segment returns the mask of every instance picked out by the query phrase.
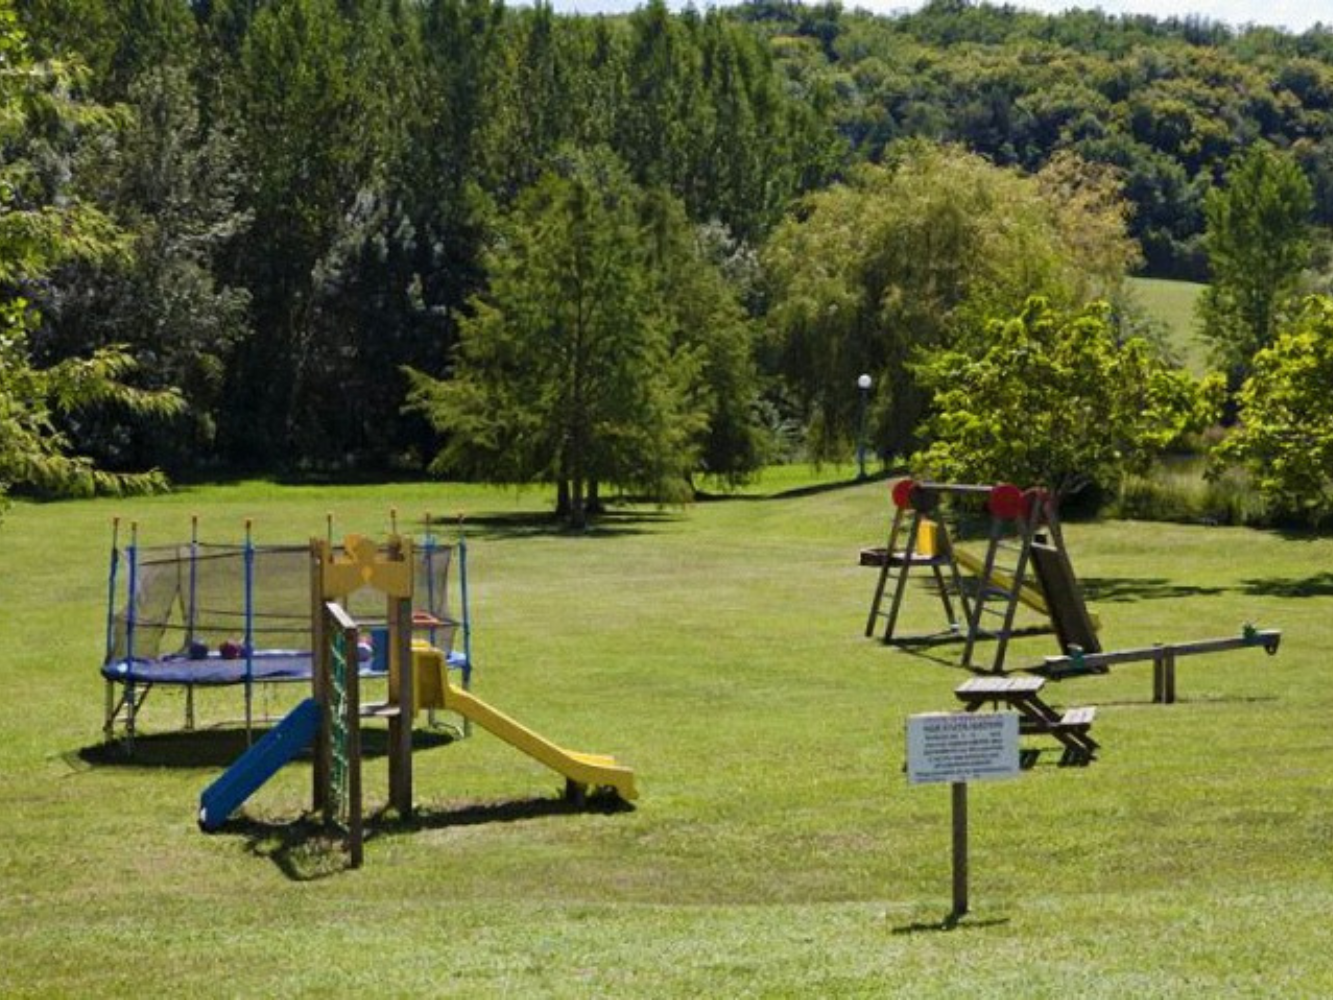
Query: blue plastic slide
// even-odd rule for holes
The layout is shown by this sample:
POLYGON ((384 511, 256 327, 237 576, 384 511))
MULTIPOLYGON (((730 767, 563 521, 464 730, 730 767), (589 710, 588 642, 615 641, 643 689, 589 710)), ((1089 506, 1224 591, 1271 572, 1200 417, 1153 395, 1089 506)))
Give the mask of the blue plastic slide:
POLYGON ((289 762, 311 745, 320 727, 320 710, 316 701, 312 698, 303 701, 240 757, 202 793, 198 820, 200 828, 206 832, 212 832, 220 828, 230 815, 283 766, 289 762))

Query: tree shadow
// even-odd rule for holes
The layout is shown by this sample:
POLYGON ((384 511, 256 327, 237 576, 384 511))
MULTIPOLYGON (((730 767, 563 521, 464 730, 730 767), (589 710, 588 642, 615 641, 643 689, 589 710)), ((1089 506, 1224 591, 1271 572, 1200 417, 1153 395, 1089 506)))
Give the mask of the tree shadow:
MULTIPOLYGON (((109 767, 128 769, 192 769, 229 767, 249 748, 244 728, 209 728, 186 731, 138 735, 132 741, 123 738, 88 746, 64 755, 66 762, 76 770, 109 767)), ((362 756, 371 759, 386 757, 389 750, 388 730, 380 728, 362 728, 362 756)), ((413 734, 413 750, 430 749, 455 742, 458 735, 446 729, 416 729, 413 734)), ((257 725, 252 736, 256 743, 271 727, 257 725)), ((311 754, 307 751, 297 756, 297 760, 310 761, 311 754)))
POLYGON ((1214 596, 1225 593, 1231 588, 1175 584, 1164 578, 1132 578, 1086 577, 1079 580, 1087 601, 1110 603, 1126 603, 1144 600, 1166 600, 1202 596, 1214 596))
MULTIPOLYGON (((460 521, 431 521, 430 530, 438 536, 446 538, 451 531, 460 532, 470 539, 519 539, 532 537, 596 539, 650 534, 653 528, 678 521, 682 515, 669 510, 609 510, 591 517, 588 527, 580 529, 569 526, 564 519, 551 512, 504 512, 465 517, 460 521)), ((425 521, 415 524, 417 530, 426 530, 425 521)))
MULTIPOLYGON (((634 807, 612 793, 589 794, 581 804, 563 796, 555 798, 533 797, 489 802, 469 803, 447 808, 417 808, 410 817, 401 817, 386 809, 367 816, 363 830, 364 842, 428 831, 493 823, 508 823, 579 814, 614 814, 634 811, 634 807)), ((312 882, 348 871, 350 864, 341 832, 326 825, 310 813, 286 822, 265 821, 242 816, 231 818, 211 835, 240 835, 247 853, 271 861, 290 881, 312 882)))
POLYGON ((865 477, 853 476, 847 479, 832 480, 778 491, 773 493, 749 492, 711 492, 701 489, 695 492, 694 501, 699 504, 784 501, 838 492, 876 482, 886 482, 902 476, 902 472, 882 472, 868 473, 865 477))
POLYGON ((1287 598, 1304 598, 1333 596, 1333 571, 1325 571, 1301 579, 1291 578, 1248 579, 1242 581, 1243 592, 1248 595, 1287 598))

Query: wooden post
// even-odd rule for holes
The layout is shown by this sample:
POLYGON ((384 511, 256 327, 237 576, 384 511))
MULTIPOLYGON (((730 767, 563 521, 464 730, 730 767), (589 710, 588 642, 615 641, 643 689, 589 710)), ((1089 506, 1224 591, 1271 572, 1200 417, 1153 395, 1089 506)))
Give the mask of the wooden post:
POLYGON ((952 919, 959 919, 967 913, 969 908, 968 891, 968 835, 967 782, 952 782, 952 826, 953 906, 952 919))
POLYGON ((316 734, 312 771, 312 809, 321 814, 326 824, 331 818, 330 778, 331 768, 329 673, 329 655, 324 606, 323 572, 330 555, 329 547, 313 537, 310 544, 312 651, 312 696, 320 707, 321 724, 316 734))
POLYGON ((360 724, 359 630, 354 627, 347 630, 344 646, 348 660, 346 675, 347 748, 348 814, 347 818, 349 861, 351 868, 361 868, 364 860, 364 831, 361 772, 362 766, 362 754, 360 724))
POLYGON ((1164 703, 1173 704, 1176 700, 1175 665, 1175 650, 1169 647, 1165 650, 1164 659, 1164 703))
POLYGON ((395 598, 389 601, 389 628, 391 684, 397 689, 391 692, 391 699, 396 702, 396 711, 389 719, 389 775, 391 804, 403 819, 411 815, 413 807, 412 736, 415 708, 415 699, 411 641, 411 600, 395 598))

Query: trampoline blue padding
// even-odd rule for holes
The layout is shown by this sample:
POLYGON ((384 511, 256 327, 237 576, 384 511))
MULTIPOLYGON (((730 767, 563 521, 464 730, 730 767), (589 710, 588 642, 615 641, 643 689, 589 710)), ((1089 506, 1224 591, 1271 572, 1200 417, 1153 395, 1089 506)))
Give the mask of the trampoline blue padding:
MULTIPOLYGON (((245 658, 225 659, 215 652, 211 652, 206 659, 193 659, 184 654, 171 654, 155 659, 134 658, 117 660, 104 665, 101 672, 107 680, 124 683, 220 686, 245 683, 247 679, 247 662, 245 658)), ((261 650, 254 653, 250 660, 249 680, 256 682, 310 680, 313 668, 312 654, 308 651, 282 650, 261 650)))
MULTIPOLYGON (((102 666, 101 672, 107 680, 122 683, 200 686, 221 686, 245 683, 247 679, 247 662, 245 658, 224 659, 215 651, 203 659, 193 659, 183 653, 171 654, 156 659, 138 658, 116 660, 102 666)), ((253 682, 310 681, 313 669, 312 654, 308 651, 290 650, 258 650, 251 656, 249 680, 253 682)), ((452 651, 447 656, 448 667, 468 673, 466 657, 460 652, 452 651)), ((359 674, 363 677, 386 677, 386 669, 376 669, 375 661, 362 662, 359 674)))

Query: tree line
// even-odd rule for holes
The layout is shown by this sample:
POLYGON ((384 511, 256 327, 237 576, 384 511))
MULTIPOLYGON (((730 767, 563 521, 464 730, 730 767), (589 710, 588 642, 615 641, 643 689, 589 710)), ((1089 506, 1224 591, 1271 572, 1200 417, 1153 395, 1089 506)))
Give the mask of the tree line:
MULTIPOLYGON (((1054 18, 950 0, 895 18, 762 0, 723 10, 671 12, 658 0, 622 17, 583 17, 475 0, 0 0, 0 280, 7 359, 0 395, 50 461, 81 455, 64 473, 35 476, 18 458, 0 458, 0 482, 44 489, 160 486, 160 476, 116 477, 129 469, 162 469, 175 476, 241 471, 328 474, 434 471, 504 482, 556 482, 562 511, 578 523, 599 506, 604 486, 672 500, 706 480, 732 484, 773 459, 843 455, 859 433, 857 375, 873 376, 867 432, 876 454, 959 462, 948 446, 950 375, 1055 330, 1079 330, 1161 419, 1118 442, 1116 455, 1158 447, 1201 422, 1214 389, 1177 377, 1122 292, 1125 273, 1236 275, 1214 286, 1209 320, 1235 397, 1296 291, 1316 281, 1324 241, 1314 233, 1280 264, 1280 298, 1256 302, 1244 244, 1228 263, 1222 193, 1242 152, 1258 147, 1297 175, 1305 199, 1279 191, 1302 235, 1333 203, 1333 37, 1071 12, 1054 18), (67 388, 73 370, 98 390, 67 388)), ((1090 458, 1087 467, 1032 471, 1070 483, 1114 474, 1090 458)))

